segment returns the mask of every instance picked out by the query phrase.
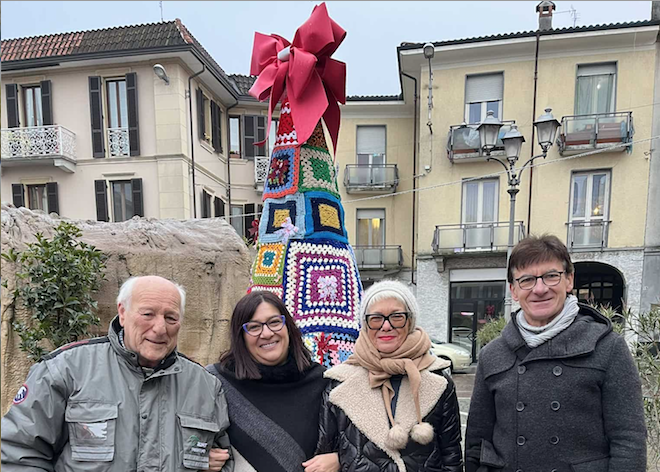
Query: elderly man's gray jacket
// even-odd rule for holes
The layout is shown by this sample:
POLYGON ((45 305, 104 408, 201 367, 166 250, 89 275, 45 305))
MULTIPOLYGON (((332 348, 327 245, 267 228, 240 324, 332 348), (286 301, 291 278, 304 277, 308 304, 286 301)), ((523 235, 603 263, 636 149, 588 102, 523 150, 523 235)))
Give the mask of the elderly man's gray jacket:
MULTIPOLYGON (((97 471, 145 472, 207 470, 210 447, 230 447, 226 430, 229 424, 225 398, 220 382, 202 367, 174 351, 157 366, 152 375, 146 378, 138 364, 136 354, 125 349, 119 342, 118 333, 121 328, 117 317, 111 322, 108 336, 70 344, 55 351, 33 366, 23 387, 19 390, 9 411, 2 419, 1 450, 3 472, 54 471, 68 472, 97 471)), ((228 461, 222 472, 233 471, 233 461, 228 461)))
POLYGON ((533 349, 528 348, 519 332, 514 315, 500 336, 482 349, 470 408, 466 436, 466 472, 552 472, 644 472, 646 468, 646 435, 640 379, 629 349, 623 338, 613 332, 609 319, 582 303, 578 317, 568 328, 552 339, 533 349))

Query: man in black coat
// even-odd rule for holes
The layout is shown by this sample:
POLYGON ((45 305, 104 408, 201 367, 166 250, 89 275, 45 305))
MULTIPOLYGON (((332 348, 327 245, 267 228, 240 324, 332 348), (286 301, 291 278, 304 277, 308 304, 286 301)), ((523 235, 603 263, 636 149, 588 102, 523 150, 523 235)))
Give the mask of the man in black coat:
POLYGON ((466 436, 466 472, 644 472, 646 468, 646 436, 640 378, 625 339, 613 332, 610 320, 587 305, 580 304, 572 294, 574 270, 566 247, 556 236, 547 236, 525 238, 512 251, 508 269, 508 279, 513 297, 521 306, 504 329, 501 336, 482 349, 470 408, 466 436))

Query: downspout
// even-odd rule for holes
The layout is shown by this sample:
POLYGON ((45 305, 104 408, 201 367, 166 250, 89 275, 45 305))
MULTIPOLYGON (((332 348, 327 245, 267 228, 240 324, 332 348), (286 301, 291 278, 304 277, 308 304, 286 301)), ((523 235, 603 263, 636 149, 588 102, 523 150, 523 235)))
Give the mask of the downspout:
POLYGON ((416 203, 417 195, 416 191, 417 173, 417 132, 418 110, 417 111, 418 95, 417 80, 416 78, 405 73, 401 72, 402 76, 412 79, 414 82, 414 117, 413 124, 414 128, 413 135, 413 178, 412 213, 411 263, 411 283, 415 285, 415 254, 416 246, 415 242, 416 230, 416 203))
POLYGON ((197 218, 196 205, 196 196, 195 173, 194 144, 193 123, 192 100, 193 102, 192 94, 192 90, 191 85, 192 79, 202 74, 206 69, 205 65, 202 62, 202 69, 188 78, 189 111, 190 136, 191 150, 192 193, 193 197, 193 218, 197 218))
MULTIPOLYGON (((537 86, 538 76, 538 63, 539 51, 540 33, 537 29, 536 40, 535 65, 534 72, 533 103, 532 124, 536 119, 537 86)), ((528 221, 527 234, 531 234, 531 222, 532 200, 532 191, 534 167, 530 165, 529 172, 529 185, 528 208, 527 223, 528 221)), ((532 126, 530 152, 530 157, 534 157, 535 126, 532 126)))
MULTIPOLYGON (((231 163, 231 149, 228 149, 227 156, 227 196, 228 202, 229 220, 224 220, 231 223, 231 173, 230 169, 231 163)), ((230 121, 229 110, 236 107, 239 103, 238 99, 235 104, 232 105, 226 109, 227 115, 227 127, 228 143, 229 145, 231 129, 230 128, 230 121)), ((240 142, 240 135, 239 140, 240 142)))

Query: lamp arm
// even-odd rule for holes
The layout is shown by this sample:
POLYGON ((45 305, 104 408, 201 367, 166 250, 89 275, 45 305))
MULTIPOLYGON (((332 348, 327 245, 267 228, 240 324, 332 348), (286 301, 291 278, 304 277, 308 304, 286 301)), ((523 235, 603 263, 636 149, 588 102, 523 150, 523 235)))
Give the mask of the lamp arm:
POLYGON ((510 170, 506 163, 499 159, 500 158, 488 157, 486 160, 487 162, 493 160, 491 161, 495 161, 501 164, 505 169, 508 177, 511 178, 511 175, 510 170))
POLYGON ((541 157, 544 159, 546 158, 547 154, 547 152, 543 152, 543 153, 532 157, 526 161, 524 165, 521 168, 519 174, 523 174, 522 173, 528 165, 529 165, 536 159, 540 157, 541 157))

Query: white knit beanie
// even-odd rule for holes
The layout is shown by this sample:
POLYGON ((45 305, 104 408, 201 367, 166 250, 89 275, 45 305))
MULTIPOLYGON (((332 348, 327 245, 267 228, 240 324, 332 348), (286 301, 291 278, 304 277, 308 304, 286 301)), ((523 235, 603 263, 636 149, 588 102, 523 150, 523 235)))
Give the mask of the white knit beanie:
POLYGON ((382 294, 386 298, 390 298, 386 295, 390 295, 393 298, 397 296, 403 300, 409 313, 409 332, 414 331, 416 324, 416 319, 419 313, 419 307, 415 297, 407 286, 400 282, 395 280, 383 280, 375 283, 364 292, 360 307, 360 318, 362 326, 366 326, 366 316, 368 307, 373 301, 375 297, 382 294))

